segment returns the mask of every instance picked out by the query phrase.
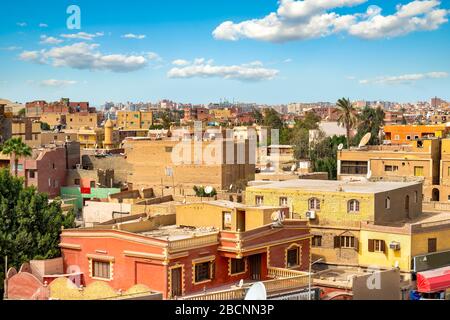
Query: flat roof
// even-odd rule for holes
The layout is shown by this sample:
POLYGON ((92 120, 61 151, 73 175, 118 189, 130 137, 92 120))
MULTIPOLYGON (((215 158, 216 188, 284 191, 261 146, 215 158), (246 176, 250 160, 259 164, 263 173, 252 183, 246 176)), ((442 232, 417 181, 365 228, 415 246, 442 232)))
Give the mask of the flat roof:
POLYGON ((282 206, 257 206, 247 205, 240 203, 230 201, 226 200, 211 200, 213 201, 196 202, 192 202, 184 204, 185 205, 200 204, 208 204, 233 209, 237 208, 238 209, 246 209, 250 208, 265 209, 278 209, 282 206))
POLYGON ((150 237, 155 239, 167 241, 173 241, 193 238, 195 237, 216 234, 218 233, 218 229, 211 227, 197 227, 193 228, 189 227, 182 227, 175 225, 171 225, 169 226, 160 226, 159 228, 152 230, 141 232, 139 234, 150 237))
POLYGON ((419 184, 418 182, 380 182, 358 181, 347 181, 323 180, 301 179, 297 179, 293 180, 290 180, 274 182, 269 182, 266 184, 256 186, 248 187, 247 190, 262 189, 282 189, 305 190, 310 191, 333 192, 338 192, 361 193, 370 194, 384 192, 419 184))

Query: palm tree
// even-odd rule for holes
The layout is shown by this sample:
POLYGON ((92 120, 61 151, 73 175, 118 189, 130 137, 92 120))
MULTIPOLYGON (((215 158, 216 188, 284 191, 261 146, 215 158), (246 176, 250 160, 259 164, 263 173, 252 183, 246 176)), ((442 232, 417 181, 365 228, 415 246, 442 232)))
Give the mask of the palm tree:
POLYGON ((349 98, 342 98, 337 101, 336 107, 337 105, 338 119, 338 124, 346 128, 347 146, 348 150, 350 147, 350 132, 352 128, 356 125, 357 120, 354 107, 349 98))
POLYGON ((12 156, 13 154, 14 158, 14 169, 15 175, 17 178, 18 174, 18 162, 20 157, 28 157, 32 155, 32 149, 22 141, 23 140, 19 137, 20 138, 12 138, 6 141, 1 148, 1 152, 4 154, 12 156))

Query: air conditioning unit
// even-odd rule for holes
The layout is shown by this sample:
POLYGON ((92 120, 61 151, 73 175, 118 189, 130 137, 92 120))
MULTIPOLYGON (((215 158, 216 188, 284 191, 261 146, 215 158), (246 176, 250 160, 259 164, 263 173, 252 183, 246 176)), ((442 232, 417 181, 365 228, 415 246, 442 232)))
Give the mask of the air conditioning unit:
POLYGON ((391 242, 389 245, 390 249, 397 251, 400 250, 400 243, 398 242, 391 242))
POLYGON ((81 169, 81 164, 76 164, 76 169, 81 169))
POLYGON ((316 218, 316 214, 315 211, 307 211, 306 213, 306 217, 311 220, 314 220, 316 218))

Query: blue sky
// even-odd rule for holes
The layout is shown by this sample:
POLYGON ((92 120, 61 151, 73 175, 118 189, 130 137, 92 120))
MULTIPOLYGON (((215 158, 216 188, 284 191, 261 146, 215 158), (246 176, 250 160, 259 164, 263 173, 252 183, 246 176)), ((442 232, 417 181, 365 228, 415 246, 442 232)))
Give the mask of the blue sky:
POLYGON ((107 101, 155 101, 166 98, 181 102, 206 103, 224 98, 231 100, 262 103, 287 103, 297 101, 334 101, 343 95, 354 99, 404 101, 427 100, 434 95, 450 100, 450 28, 448 23, 450 0, 322 0, 322 7, 312 0, 237 0, 105 1, 19 0, 0 2, 0 11, 4 13, 0 22, 0 98, 23 102, 38 99, 57 100, 61 97, 87 101, 97 106, 107 101), (66 25, 68 5, 77 4, 81 10, 81 30, 69 30, 66 25))

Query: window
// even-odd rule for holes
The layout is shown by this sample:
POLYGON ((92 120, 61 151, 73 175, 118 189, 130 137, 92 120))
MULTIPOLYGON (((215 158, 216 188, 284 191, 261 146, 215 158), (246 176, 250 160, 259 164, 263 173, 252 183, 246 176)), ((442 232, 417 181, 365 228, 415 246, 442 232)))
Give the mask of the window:
POLYGON ((95 188, 96 186, 96 182, 94 181, 90 181, 90 188, 95 188))
POLYGON ((424 176, 424 169, 423 171, 424 167, 422 166, 415 166, 414 169, 414 176, 424 176))
POLYGON ((315 247, 321 247, 322 245, 322 236, 318 235, 314 235, 316 236, 313 236, 312 241, 312 246, 315 247))
POLYGON ((255 201, 256 205, 263 205, 264 197, 262 196, 255 196, 255 201))
POLYGON ((411 140, 411 136, 409 135, 407 135, 406 138, 406 140, 411 140))
POLYGON ((357 200, 353 199, 348 201, 348 212, 351 213, 359 212, 360 210, 360 202, 357 200))
POLYGON ((29 178, 30 178, 34 179, 35 177, 35 172, 36 171, 33 170, 29 171, 29 178))
POLYGON ((232 216, 231 212, 223 212, 223 230, 231 230, 232 222, 232 216))
POLYGON ((288 205, 288 201, 287 197, 280 197, 279 200, 279 205, 282 206, 286 206, 288 205))
POLYGON ((195 265, 195 281, 196 283, 210 280, 212 279, 212 262, 208 261, 208 262, 199 263, 195 265))
POLYGON ((92 277, 96 278, 109 279, 110 279, 110 262, 99 261, 93 260, 92 263, 92 277))
POLYGON ((368 170, 368 163, 365 161, 341 161, 341 174, 367 174, 368 170))
POLYGON ((400 140, 400 136, 399 135, 395 135, 395 140, 400 140))
POLYGON ((55 169, 56 168, 55 163, 52 163, 52 169, 55 169))
POLYGON ((80 179, 74 179, 74 185, 80 185, 80 179))
POLYGON ((238 259, 230 258, 230 273, 232 274, 236 274, 245 272, 245 260, 243 259, 238 259))
POLYGON ((166 146, 165 148, 165 152, 172 152, 173 148, 174 147, 166 146))
POLYGON ((385 171, 387 172, 391 172, 398 171, 398 166, 388 165, 385 166, 385 171))
POLYGON ((419 137, 420 136, 416 135, 414 137, 415 140, 419 139, 419 137))
POLYGON ((48 186, 51 187, 52 183, 51 178, 48 178, 48 186))
POLYGON ((340 247, 343 248, 355 248, 355 237, 353 236, 340 236, 340 247))
POLYGON ((414 194, 414 202, 417 203, 418 201, 418 191, 415 191, 414 194))
POLYGON ((429 238, 428 241, 428 253, 432 253, 437 251, 437 238, 429 238))
POLYGON ((310 198, 308 201, 308 206, 309 210, 320 210, 320 200, 317 198, 310 198))
POLYGON ((368 251, 371 252, 386 252, 386 245, 384 240, 370 239, 369 238, 368 245, 368 251))
POLYGON ((287 252, 287 267, 290 268, 294 267, 299 266, 299 249, 297 246, 296 248, 288 249, 287 252))
POLYGON ((385 209, 390 209, 390 197, 387 197, 385 200, 385 209))

